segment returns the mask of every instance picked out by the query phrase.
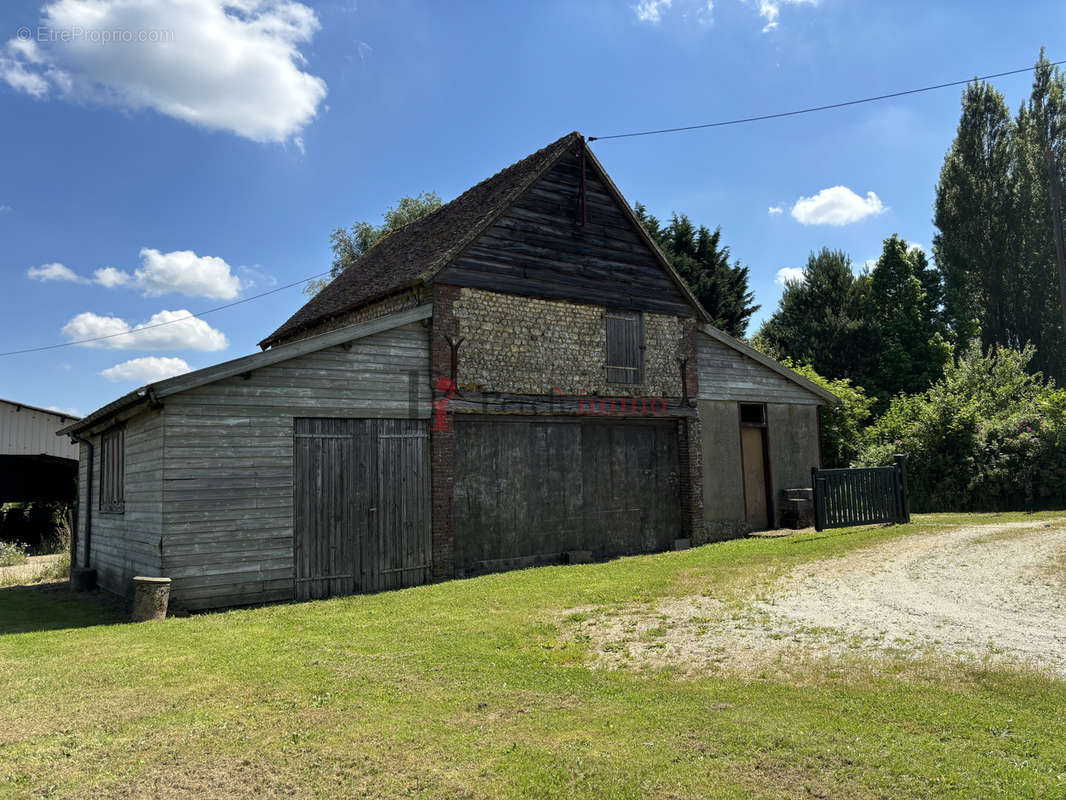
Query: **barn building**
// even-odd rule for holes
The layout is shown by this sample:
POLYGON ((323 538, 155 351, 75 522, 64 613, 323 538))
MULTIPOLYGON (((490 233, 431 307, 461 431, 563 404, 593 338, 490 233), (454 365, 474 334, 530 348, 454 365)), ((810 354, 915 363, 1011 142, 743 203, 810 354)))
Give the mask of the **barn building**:
POLYGON ((819 465, 819 407, 836 399, 826 391, 710 326, 705 312, 644 230, 581 136, 574 132, 503 170, 431 214, 388 235, 261 342, 262 352, 137 389, 64 430, 81 442, 80 563, 95 568, 102 587, 124 594, 136 573, 172 577, 172 607, 198 609, 373 591, 541 563, 669 549, 680 539, 699 543, 777 524, 781 490, 809 485, 810 466, 819 465))
POLYGON ((0 503, 41 501, 73 503, 75 499, 75 478, 77 469, 78 449, 65 438, 57 438, 57 432, 79 418, 74 416, 13 401, 0 399, 0 503))

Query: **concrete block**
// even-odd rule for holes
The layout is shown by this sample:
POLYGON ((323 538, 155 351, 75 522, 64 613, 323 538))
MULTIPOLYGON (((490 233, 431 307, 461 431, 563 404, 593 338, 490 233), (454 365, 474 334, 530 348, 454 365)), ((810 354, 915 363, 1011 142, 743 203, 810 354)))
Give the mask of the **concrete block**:
POLYGON ((90 591, 95 589, 97 585, 97 573, 95 568, 82 568, 76 567, 71 569, 70 578, 70 583, 72 591, 90 591))

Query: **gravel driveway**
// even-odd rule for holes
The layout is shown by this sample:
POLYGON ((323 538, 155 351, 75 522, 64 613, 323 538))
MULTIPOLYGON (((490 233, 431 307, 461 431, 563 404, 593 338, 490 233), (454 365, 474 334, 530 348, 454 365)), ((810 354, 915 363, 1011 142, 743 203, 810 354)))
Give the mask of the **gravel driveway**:
POLYGON ((594 615, 579 625, 579 633, 598 649, 605 666, 671 664, 694 672, 763 670, 776 667, 792 670, 844 654, 909 660, 930 650, 966 660, 1027 665, 1066 678, 1066 520, 991 524, 912 536, 804 565, 764 588, 753 602, 740 604, 707 597, 691 597, 617 615, 594 615))

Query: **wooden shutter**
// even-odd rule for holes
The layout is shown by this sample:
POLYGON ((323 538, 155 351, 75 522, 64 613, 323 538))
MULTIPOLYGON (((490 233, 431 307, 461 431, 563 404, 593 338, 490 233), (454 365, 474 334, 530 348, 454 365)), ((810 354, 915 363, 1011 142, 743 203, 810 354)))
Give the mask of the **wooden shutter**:
POLYGON ((100 438, 100 495, 99 508, 101 512, 124 513, 124 428, 120 427, 105 432, 100 438))
POLYGON ((643 328, 641 312, 615 310, 609 309, 606 314, 606 322, 607 382, 621 384, 639 384, 643 382, 643 328))

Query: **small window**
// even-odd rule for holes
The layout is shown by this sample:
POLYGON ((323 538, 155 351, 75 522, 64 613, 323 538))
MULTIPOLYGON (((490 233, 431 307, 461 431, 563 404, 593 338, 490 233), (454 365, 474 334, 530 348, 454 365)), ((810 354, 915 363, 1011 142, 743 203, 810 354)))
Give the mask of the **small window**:
POLYGON ((765 405, 761 404, 740 404, 740 423, 746 425, 755 425, 762 426, 766 424, 765 411, 765 405))
POLYGON ((105 432, 101 437, 99 460, 100 477, 99 484, 99 508, 101 512, 124 513, 124 428, 118 427, 105 432))
POLYGON ((606 314, 606 356, 607 382, 618 384, 640 384, 643 380, 643 356, 644 348, 642 316, 641 312, 614 310, 609 309, 606 314))

